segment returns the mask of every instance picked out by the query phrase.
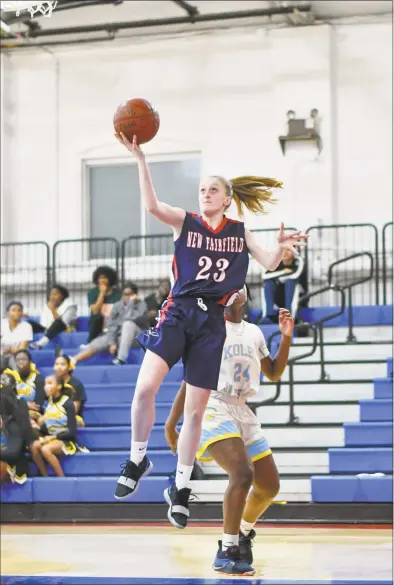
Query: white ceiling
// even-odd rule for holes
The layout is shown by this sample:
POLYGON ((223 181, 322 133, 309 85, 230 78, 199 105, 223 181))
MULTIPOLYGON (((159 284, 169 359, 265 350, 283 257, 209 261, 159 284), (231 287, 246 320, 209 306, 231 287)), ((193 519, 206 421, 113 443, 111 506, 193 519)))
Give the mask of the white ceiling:
MULTIPOLYGON (((112 23, 137 22, 160 19, 183 18, 185 22, 179 22, 162 26, 121 29, 115 33, 117 37, 146 36, 161 33, 186 33, 204 29, 230 28, 253 25, 268 26, 297 26, 345 18, 372 20, 392 12, 392 0, 379 1, 355 0, 324 1, 320 0, 311 2, 292 0, 286 1, 258 1, 238 0, 230 1, 188 0, 188 4, 196 7, 201 15, 222 14, 223 18, 210 22, 200 22, 193 24, 187 21, 187 12, 173 1, 167 0, 145 1, 127 0, 117 5, 108 4, 89 6, 65 10, 60 9, 63 0, 60 1, 51 18, 38 17, 34 19, 42 30, 97 25, 104 25, 110 29, 112 23), (310 12, 299 12, 268 17, 256 15, 237 19, 226 19, 226 13, 256 11, 281 7, 293 8, 311 6, 310 12)), ((76 40, 83 41, 108 37, 108 30, 63 35, 57 34, 28 39, 29 45, 37 43, 53 43, 76 40)), ((19 17, 17 22, 11 25, 11 33, 26 33, 28 29, 19 17)), ((6 15, 1 18, 6 21, 12 15, 6 15)))

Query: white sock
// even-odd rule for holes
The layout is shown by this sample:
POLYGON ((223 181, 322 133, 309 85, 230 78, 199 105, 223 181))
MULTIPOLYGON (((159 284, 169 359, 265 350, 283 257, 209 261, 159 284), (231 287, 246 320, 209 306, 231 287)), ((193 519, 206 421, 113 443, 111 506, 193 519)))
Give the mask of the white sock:
POLYGON ((188 466, 181 464, 178 462, 177 466, 175 483, 178 490, 189 487, 190 482, 190 478, 193 470, 193 466, 188 466))
POLYGON ((148 442, 139 442, 131 441, 130 460, 136 464, 137 466, 141 463, 145 456, 146 455, 148 442))
POLYGON ((234 535, 223 533, 222 538, 222 550, 225 551, 230 547, 233 546, 238 546, 239 544, 239 534, 234 535))
POLYGON ((43 336, 37 343, 38 346, 43 348, 44 347, 50 342, 49 338, 45 336, 43 336))
POLYGON ((251 523, 246 522, 243 518, 241 521, 240 529, 242 533, 244 536, 248 536, 253 528, 255 524, 255 522, 251 523))

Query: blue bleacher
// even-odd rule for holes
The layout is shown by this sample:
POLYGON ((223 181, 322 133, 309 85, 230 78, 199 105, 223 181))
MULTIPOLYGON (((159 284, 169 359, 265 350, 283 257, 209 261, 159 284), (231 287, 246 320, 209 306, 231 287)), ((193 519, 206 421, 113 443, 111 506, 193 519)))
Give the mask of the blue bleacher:
MULTIPOLYGON (((364 305, 362 306, 353 306, 352 314, 353 318, 353 325, 358 327, 366 326, 393 325, 393 309, 392 305, 380 305, 372 306, 364 305)), ((301 309, 300 313, 300 317, 307 322, 314 322, 333 313, 339 311, 340 307, 314 307, 301 309)), ((325 327, 346 327, 349 325, 348 320, 348 314, 347 309, 342 315, 325 323, 325 327)))
POLYGON ((392 476, 378 477, 373 476, 367 477, 348 476, 326 477, 320 477, 318 476, 313 478, 312 485, 312 501, 317 502, 335 503, 352 502, 366 502, 380 503, 392 501, 393 485, 393 481, 392 476))
POLYGON ((390 447, 393 443, 393 426, 391 422, 361 422, 357 423, 344 423, 345 437, 345 446, 350 447, 390 447))
MULTIPOLYGON (((1 488, 2 502, 114 502, 113 494, 121 463, 127 458, 130 445, 130 407, 143 354, 142 349, 134 348, 130 351, 128 365, 116 367, 111 365, 112 356, 101 354, 77 367, 76 374, 85 384, 88 399, 84 415, 86 427, 78 430, 78 440, 89 449, 90 453, 78 453, 71 457, 63 457, 62 462, 66 478, 42 478, 34 476, 23 486, 8 484, 1 488)), ((360 422, 344 424, 345 448, 329 450, 330 476, 312 478, 312 500, 319 502, 339 502, 354 501, 377 502, 390 501, 392 486, 392 379, 392 358, 387 363, 387 378, 374 380, 374 400, 360 400, 360 422), (382 473, 387 475, 360 477, 364 473, 382 473)), ((183 376, 183 367, 178 363, 167 376, 157 396, 156 421, 150 440, 150 455, 154 464, 153 475, 144 479, 144 489, 139 490, 133 502, 163 502, 163 489, 169 485, 169 476, 175 471, 176 459, 169 450, 164 435, 164 423, 183 376)), ((44 377, 52 372, 56 345, 60 345, 64 352, 74 356, 79 350, 79 346, 87 341, 88 317, 80 317, 76 332, 62 334, 44 350, 33 351, 33 358, 44 377)), ((392 308, 378 307, 354 307, 355 326, 392 322, 392 308)), ((305 309, 303 317, 312 320, 320 319, 333 308, 305 309)), ((262 329, 267 339, 279 328, 275 325, 262 325, 262 329)), ((343 317, 331 325, 347 325, 347 316, 343 317)))
MULTIPOLYGON (((114 491, 116 483, 116 477, 100 477, 98 482, 98 477, 71 477, 57 478, 51 477, 49 478, 30 478, 23 486, 12 486, 8 484, 1 489, 2 503, 54 502, 59 503, 83 502, 114 503, 114 491)), ((169 477, 148 477, 142 479, 142 486, 133 497, 133 502, 158 502, 163 503, 163 492, 170 484, 169 477)))
POLYGON ((345 447, 329 449, 329 475, 325 477, 315 476, 311 478, 312 498, 313 502, 391 502, 393 493, 393 416, 392 412, 393 404, 393 388, 392 369, 392 359, 388 360, 387 377, 374 380, 374 398, 370 400, 360 400, 360 422, 354 423, 345 423, 344 427, 345 437, 345 447))
MULTIPOLYGON (((112 427, 89 427, 78 430, 78 439, 82 445, 86 446, 90 451, 105 451, 126 450, 130 448, 130 444, 131 430, 130 426, 114 426, 112 427)), ((150 436, 149 447, 155 450, 168 450, 168 445, 165 438, 163 425, 155 425, 150 436)))

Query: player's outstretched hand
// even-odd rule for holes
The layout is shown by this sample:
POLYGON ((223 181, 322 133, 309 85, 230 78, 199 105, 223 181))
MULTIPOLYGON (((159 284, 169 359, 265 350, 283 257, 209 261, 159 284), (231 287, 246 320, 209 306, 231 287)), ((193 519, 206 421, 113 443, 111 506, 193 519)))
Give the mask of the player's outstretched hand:
POLYGON ((282 334, 287 337, 292 337, 294 329, 294 321, 292 317, 290 312, 286 309, 280 309, 279 314, 279 328, 282 334))
POLYGON ((289 249, 297 256, 298 252, 295 246, 302 247, 306 246, 305 240, 310 236, 299 231, 291 232, 285 232, 283 223, 282 221, 277 239, 277 240, 281 248, 285 248, 289 249))
POLYGON ((176 454, 177 450, 177 444, 179 436, 179 434, 175 426, 171 424, 167 423, 165 425, 165 436, 168 444, 173 454, 176 454))
POLYGON ((118 139, 120 143, 126 147, 129 151, 133 153, 137 160, 142 160, 146 157, 145 156, 143 152, 137 143, 137 139, 136 135, 133 136, 133 140, 131 143, 128 139, 122 132, 119 134, 115 133, 115 137, 118 139))

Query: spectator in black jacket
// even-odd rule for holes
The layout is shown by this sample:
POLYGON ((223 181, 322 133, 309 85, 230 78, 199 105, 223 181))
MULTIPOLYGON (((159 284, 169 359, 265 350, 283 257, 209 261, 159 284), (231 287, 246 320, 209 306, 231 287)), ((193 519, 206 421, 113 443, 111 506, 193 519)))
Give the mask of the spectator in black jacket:
POLYGON ((40 451, 44 459, 51 465, 57 476, 62 477, 64 474, 57 456, 62 454, 71 455, 75 454, 77 450, 76 441, 77 424, 74 403, 71 397, 70 389, 66 389, 61 381, 54 375, 50 375, 45 380, 45 391, 48 398, 48 402, 45 408, 43 417, 39 420, 39 428, 40 436, 33 446, 34 451, 40 451))
POLYGON ((293 299, 296 288, 303 276, 304 262, 301 256, 295 256, 291 250, 285 249, 282 260, 276 270, 272 272, 267 271, 264 278, 264 292, 266 304, 266 319, 278 323, 278 309, 283 308, 287 309, 294 315, 293 299))
POLYGON ((12 481, 21 484, 25 483, 27 477, 29 464, 26 455, 26 447, 32 452, 33 459, 42 475, 47 475, 45 465, 39 453, 34 453, 32 448, 35 438, 34 431, 32 427, 26 402, 18 398, 16 388, 16 381, 13 375, 15 372, 8 370, 3 370, 0 377, 0 405, 1 427, 1 441, 0 460, 6 462, 8 466, 8 472, 12 481))

